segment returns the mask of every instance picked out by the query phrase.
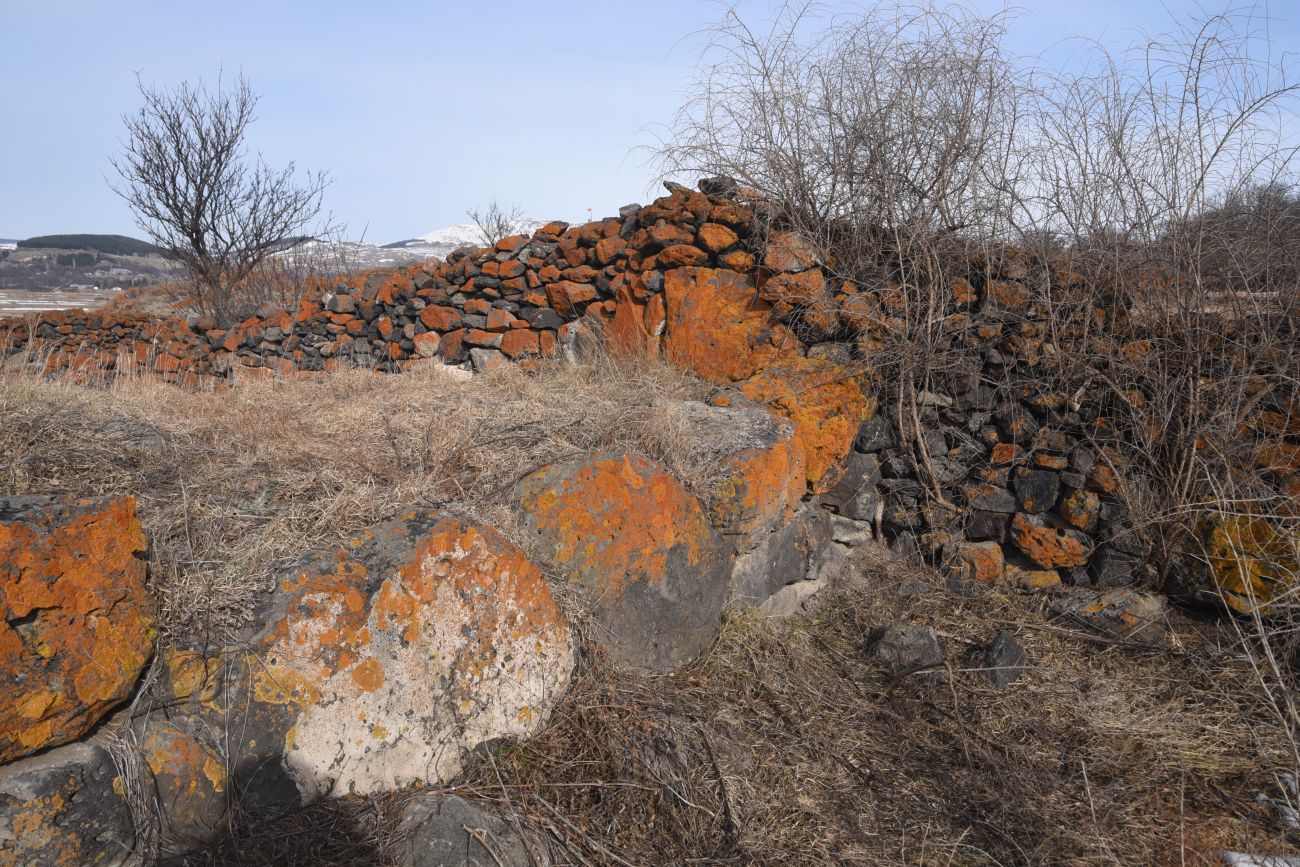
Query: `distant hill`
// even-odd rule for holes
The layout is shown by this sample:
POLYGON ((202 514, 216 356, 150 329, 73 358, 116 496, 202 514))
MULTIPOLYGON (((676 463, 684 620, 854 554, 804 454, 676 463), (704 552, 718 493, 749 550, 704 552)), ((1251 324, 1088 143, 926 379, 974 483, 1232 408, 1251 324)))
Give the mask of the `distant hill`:
POLYGON ((61 234, 55 235, 39 236, 18 241, 18 248, 23 249, 32 249, 53 248, 87 250, 116 255, 160 255, 164 252, 159 247, 134 238, 118 235, 84 234, 61 234))

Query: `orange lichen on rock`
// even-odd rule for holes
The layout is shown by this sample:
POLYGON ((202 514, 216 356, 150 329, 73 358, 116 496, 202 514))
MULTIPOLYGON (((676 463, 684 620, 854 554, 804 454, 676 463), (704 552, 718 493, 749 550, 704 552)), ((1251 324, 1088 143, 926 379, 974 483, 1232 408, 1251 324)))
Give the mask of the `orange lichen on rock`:
POLYGON ((153 648, 155 605, 146 588, 146 539, 135 516, 133 497, 57 503, 32 499, 0 499, 0 668, 6 672, 7 686, 0 690, 0 763, 80 737, 113 708, 128 698, 153 648))
POLYGON ((700 505, 663 467, 639 455, 594 454, 566 464, 552 464, 524 478, 515 491, 527 528, 539 546, 578 583, 596 595, 595 612, 617 662, 625 667, 655 670, 671 668, 691 660, 716 636, 727 583, 727 560, 723 546, 700 505))
POLYGON ((861 424, 870 418, 875 406, 863 392, 852 373, 841 365, 826 360, 797 357, 768 366, 739 385, 740 391, 751 399, 767 405, 794 423, 797 437, 802 444, 806 457, 807 478, 810 489, 818 493, 828 490, 837 480, 844 459, 851 451, 854 438, 861 424))
POLYGON ((1088 538, 1077 530, 1056 527, 1042 518, 1021 513, 1014 516, 1011 525, 1011 536, 1017 548, 1041 568, 1050 569, 1085 565, 1088 561, 1091 546, 1088 538))
POLYGON ((799 342, 785 326, 770 322, 764 305, 758 298, 752 278, 732 271, 707 268, 685 267, 667 271, 664 281, 664 296, 666 304, 666 330, 663 346, 667 360, 714 383, 730 383, 746 379, 777 361, 797 356, 799 342))
POLYGON ((462 752, 489 738, 526 735, 542 723, 573 669, 570 631, 537 568, 520 551, 492 528, 441 515, 415 512, 354 538, 353 543, 314 557, 281 584, 269 621, 245 657, 255 726, 263 730, 255 750, 284 752, 283 763, 302 796, 384 791, 412 783, 445 781, 460 770, 462 752))
POLYGON ((718 468, 716 481, 707 499, 709 519, 716 530, 733 543, 737 553, 749 550, 768 534, 789 522, 806 492, 806 461, 802 441, 796 437, 793 423, 764 408, 750 405, 731 406, 731 399, 722 395, 712 406, 695 401, 665 401, 663 410, 672 417, 674 427, 687 431, 686 447, 699 456, 707 456, 718 468))

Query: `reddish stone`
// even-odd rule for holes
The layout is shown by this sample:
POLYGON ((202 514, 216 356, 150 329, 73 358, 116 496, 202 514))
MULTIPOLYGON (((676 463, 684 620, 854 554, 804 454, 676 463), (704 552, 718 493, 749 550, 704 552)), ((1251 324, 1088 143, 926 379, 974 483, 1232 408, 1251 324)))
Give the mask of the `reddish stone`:
POLYGON ((1023 454, 1023 450, 1021 446, 1013 443, 998 443, 993 446, 990 455, 990 462, 995 465, 1006 465, 1015 463, 1023 454))
POLYGON ((950 567, 954 567, 958 570, 968 572, 973 579, 982 583, 995 583, 1003 577, 1005 562, 1001 545, 995 541, 971 542, 967 540, 950 544, 944 549, 945 557, 950 567))
POLYGON ((515 329, 502 335, 499 347, 502 353, 512 359, 525 355, 539 353, 538 333, 530 330, 515 329))
POLYGON ((797 307, 808 305, 823 300, 829 300, 826 291, 826 284, 824 276, 820 269, 813 269, 800 273, 784 273, 773 275, 765 281, 760 289, 760 297, 770 302, 787 301, 797 307))
POLYGON ((610 319, 604 324, 607 348, 614 354, 627 357, 634 357, 651 352, 652 343, 645 327, 643 310, 645 305, 633 299, 625 283, 615 289, 615 308, 610 319))
POLYGON ((519 235, 514 235, 503 238, 496 242, 494 249, 498 252, 512 253, 529 242, 529 237, 521 234, 519 235))
POLYGON ((1011 521, 1011 537, 1017 548, 1043 569, 1086 565, 1091 547, 1088 538, 1076 530, 1056 527, 1043 518, 1025 514, 1016 514, 1011 521))
POLYGON ((456 308, 430 305, 422 309, 419 314, 420 321, 431 331, 446 332, 458 327, 461 322, 461 311, 456 308))
POLYGON ((446 333, 442 335, 439 348, 443 358, 453 364, 463 360, 463 340, 465 333, 465 329, 457 329, 446 333))
POLYGON ((813 245, 802 237, 790 232, 778 232, 770 238, 764 254, 763 263, 765 267, 774 272, 796 272, 805 270, 817 264, 820 257, 813 245))
POLYGON ((578 314, 577 305, 586 303, 595 299, 597 294, 595 287, 589 284, 576 283, 569 281, 558 281, 548 285, 545 290, 550 304, 562 318, 572 318, 578 314))
POLYGON ((1060 471, 1065 470, 1068 466, 1068 461, 1064 456, 1054 455, 1040 452, 1033 455, 1033 461, 1035 465, 1045 469, 1060 471))
POLYGON ((720 253, 738 242, 738 236, 731 229, 717 223, 705 223, 699 229, 696 236, 699 246, 711 253, 720 253))
POLYGON ((1092 531, 1097 525, 1099 519, 1101 503, 1097 494, 1084 490, 1076 490, 1063 498, 1058 505, 1057 510, 1058 514, 1071 526, 1086 532, 1092 531))
POLYGON ((825 492, 838 481, 844 459, 851 451, 853 441, 862 423, 870 418, 875 406, 863 393, 851 371, 831 361, 795 356, 772 362, 738 386, 741 392, 752 400, 765 404, 794 423, 796 435, 805 455, 809 487, 815 493, 825 492))
POLYGON ((502 331, 511 328, 516 318, 509 312, 499 308, 492 307, 487 310, 486 330, 493 331, 502 331))
POLYGON ((719 256, 719 264, 724 267, 739 272, 748 272, 754 268, 756 261, 752 254, 743 250, 733 250, 719 256))
POLYGON ((1029 299, 1028 289, 1021 283, 995 280, 989 282, 987 290, 989 297, 999 306, 1005 308, 1019 308, 1026 304, 1029 299))
POLYGON ((672 268, 703 265, 708 259, 707 253, 694 246, 687 244, 679 244, 664 248, 656 257, 658 264, 664 268, 672 268))
POLYGON ((756 293, 751 279, 730 271, 688 267, 671 270, 665 274, 666 331, 664 339, 664 352, 669 361, 714 383, 728 383, 746 379, 779 359, 792 357, 798 353, 798 342, 785 326, 769 323, 763 310, 755 308, 756 293))
POLYGON ((498 333, 494 333, 476 329, 468 329, 465 333, 463 339, 465 343, 470 345, 488 348, 497 348, 501 343, 502 339, 502 335, 498 333))
POLYGON ((416 354, 422 358, 431 358, 436 355, 441 341, 440 335, 436 332, 425 332, 414 336, 413 340, 416 354))
POLYGON ((615 257, 626 248, 627 243, 621 236, 615 235, 603 239, 597 243, 595 250, 596 260, 603 265, 607 265, 614 261, 615 257))
POLYGON ((581 283, 589 283, 593 282, 599 273, 598 269, 592 267, 588 265, 584 265, 565 269, 562 273, 563 279, 581 283))
POLYGON ((949 282, 949 290, 955 304, 965 307, 976 304, 979 299, 978 293, 965 277, 953 277, 949 282))
POLYGON ((644 240, 636 246, 642 246, 646 243, 652 243, 664 248, 681 244, 690 245, 695 241, 694 236, 688 231, 680 226, 673 223, 661 220, 652 226, 645 230, 644 240))
POLYGON ((473 298, 464 302, 463 309, 468 313, 481 315, 486 314, 493 309, 491 303, 485 299, 473 298))
POLYGON ((733 202, 721 202, 712 207, 709 214, 709 218, 712 222, 722 224, 732 229, 747 232, 753 221, 753 213, 747 208, 733 202))

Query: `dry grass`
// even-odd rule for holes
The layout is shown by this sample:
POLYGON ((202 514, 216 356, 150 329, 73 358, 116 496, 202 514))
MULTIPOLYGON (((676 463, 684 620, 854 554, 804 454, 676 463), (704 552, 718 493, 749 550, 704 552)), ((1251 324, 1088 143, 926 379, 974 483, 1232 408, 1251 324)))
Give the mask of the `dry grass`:
POLYGON ((243 622, 275 572, 310 548, 331 543, 415 504, 453 508, 513 531, 505 496, 516 479, 548 462, 596 449, 633 450, 663 461, 693 484, 707 488, 709 468, 683 448, 684 435, 655 403, 662 397, 706 397, 710 388, 661 363, 601 360, 585 367, 551 365, 530 376, 513 367, 463 383, 432 367, 393 377, 357 370, 311 380, 253 381, 222 392, 185 392, 149 377, 120 377, 109 383, 82 384, 0 372, 0 490, 7 494, 134 495, 152 547, 151 569, 166 631, 222 635, 243 622))
POLYGON ((1148 651, 1112 646, 1048 620, 1041 598, 992 592, 967 600, 937 588, 918 599, 897 596, 898 584, 919 572, 878 549, 860 549, 847 579, 813 618, 780 625, 749 616, 730 621, 715 649, 691 670, 652 682, 620 678, 597 666, 580 680, 549 730, 529 744, 501 751, 469 781, 471 790, 548 828, 573 863, 848 864, 1219 864, 1218 849, 1294 853, 1254 793, 1275 790, 1271 770, 1288 764, 1286 741, 1261 701, 1247 665, 1219 644, 1233 639, 1216 625, 1178 618, 1167 646, 1148 651), (915 677, 892 680, 862 652, 871 627, 909 618, 934 625, 946 644, 946 683, 915 677), (1028 652, 1032 669, 1004 691, 995 689, 980 674, 979 649, 1001 629, 1012 631, 1028 652))

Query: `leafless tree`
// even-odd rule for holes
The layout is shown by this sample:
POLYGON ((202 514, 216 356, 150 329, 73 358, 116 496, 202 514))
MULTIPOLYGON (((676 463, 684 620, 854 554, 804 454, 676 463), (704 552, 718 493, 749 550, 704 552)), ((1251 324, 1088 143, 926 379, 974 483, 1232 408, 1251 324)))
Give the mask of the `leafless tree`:
POLYGON ((215 88, 184 82, 171 90, 138 83, 144 105, 135 113, 123 117, 127 134, 123 153, 111 162, 122 180, 112 188, 132 207, 139 228, 188 270, 197 308, 226 322, 239 313, 238 288, 267 257, 300 239, 306 228, 320 213, 323 191, 330 181, 323 172, 309 173, 300 181, 293 163, 276 170, 248 151, 245 139, 259 99, 242 74, 234 86, 226 89, 219 77, 215 88))
POLYGON ((468 210, 467 214, 475 225, 485 246, 493 246, 501 239, 515 233, 523 213, 520 208, 512 205, 500 205, 494 197, 485 208, 468 210))

